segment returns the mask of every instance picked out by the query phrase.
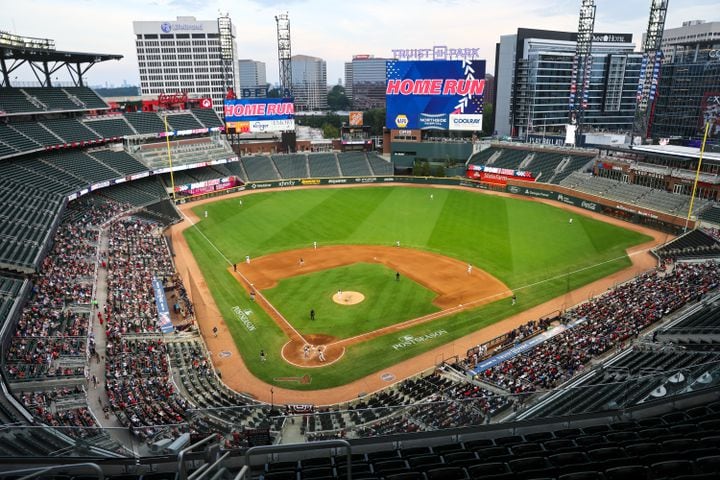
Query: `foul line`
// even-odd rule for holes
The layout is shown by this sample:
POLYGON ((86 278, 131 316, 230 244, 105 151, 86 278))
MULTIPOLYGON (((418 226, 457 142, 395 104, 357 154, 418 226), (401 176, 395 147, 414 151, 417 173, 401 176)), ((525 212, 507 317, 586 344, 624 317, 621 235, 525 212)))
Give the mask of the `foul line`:
MULTIPOLYGON (((245 282, 260 299, 261 299, 279 316, 280 320, 286 324, 303 342, 308 343, 307 341, 285 318, 260 292, 255 290, 254 285, 240 272, 236 272, 245 282)), ((191 225, 205 240, 226 262, 229 266, 233 266, 233 264, 201 230, 197 227, 196 223, 189 217, 185 213, 182 209, 178 209, 183 217, 192 224, 191 225)))

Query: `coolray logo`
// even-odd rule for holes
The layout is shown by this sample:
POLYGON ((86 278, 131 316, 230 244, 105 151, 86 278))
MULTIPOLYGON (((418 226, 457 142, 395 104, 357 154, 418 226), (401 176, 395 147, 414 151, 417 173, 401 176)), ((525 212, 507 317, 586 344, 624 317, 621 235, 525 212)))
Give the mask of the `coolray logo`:
POLYGON ((160 27, 163 32, 168 33, 172 30, 172 28, 171 24, 167 23, 162 23, 160 27))
POLYGON ((405 348, 413 346, 439 337, 447 334, 448 333, 445 329, 441 329, 424 335, 416 336, 410 335, 406 335, 399 337, 399 342, 391 346, 395 350, 401 350, 405 348))
POLYGON ((482 124, 483 114, 449 114, 449 130, 482 130, 482 124))
POLYGON ((520 194, 522 190, 519 187, 515 186, 509 186, 508 189, 509 192, 512 193, 516 194, 520 194))
POLYGON ((295 182, 297 181, 291 180, 287 181, 280 181, 278 184, 279 187, 284 187, 293 186, 297 183, 295 182))
POLYGON ((343 184, 347 183, 347 179, 329 179, 328 182, 328 184, 343 184))
POLYGON ((256 330, 256 326, 253 323, 248 316, 252 314, 252 310, 244 310, 240 308, 240 307, 236 305, 232 309, 235 316, 245 327, 249 332, 256 330))
POLYGON ((409 121, 407 116, 403 114, 399 114, 401 115, 397 115, 395 119, 395 123, 398 128, 404 128, 408 125, 409 121))

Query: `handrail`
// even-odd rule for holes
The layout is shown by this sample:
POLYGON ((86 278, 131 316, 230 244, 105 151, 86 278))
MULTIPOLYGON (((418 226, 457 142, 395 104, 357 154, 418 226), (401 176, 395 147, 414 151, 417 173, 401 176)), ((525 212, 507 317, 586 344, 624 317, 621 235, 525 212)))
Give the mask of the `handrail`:
POLYGON ((238 473, 234 478, 233 480, 245 480, 247 474, 248 476, 251 468, 247 465, 244 465, 238 473))
POLYGON ((208 466, 204 471, 199 469, 188 476, 188 480, 201 480, 211 473, 215 467, 219 466, 226 458, 230 456, 231 452, 227 451, 214 462, 211 464, 204 464, 208 466))
POLYGON ((193 450, 198 447, 207 443, 211 440, 216 438, 216 434, 211 434, 211 435, 187 447, 179 452, 177 459, 177 480, 187 480, 186 472, 185 471, 184 458, 185 454, 193 450))
POLYGON ((48 467, 40 467, 8 471, 3 472, 3 477, 27 473, 29 474, 19 478, 19 480, 30 480, 44 474, 59 470, 64 472, 74 470, 80 470, 86 468, 96 471, 99 480, 104 480, 105 476, 102 470, 98 464, 89 462, 87 463, 55 465, 48 467))
POLYGON ((347 461, 346 470, 346 479, 351 480, 352 476, 352 446, 347 440, 341 439, 329 440, 299 444, 271 445, 250 447, 245 453, 245 466, 249 468, 250 464, 250 457, 254 454, 261 454, 291 452, 309 450, 319 450, 325 448, 342 447, 346 448, 346 457, 347 461))

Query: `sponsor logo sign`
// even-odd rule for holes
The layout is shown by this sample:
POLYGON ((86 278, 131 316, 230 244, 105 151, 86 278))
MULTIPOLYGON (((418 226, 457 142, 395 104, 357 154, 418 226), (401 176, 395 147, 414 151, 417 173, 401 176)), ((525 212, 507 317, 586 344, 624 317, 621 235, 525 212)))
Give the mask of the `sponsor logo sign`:
POLYGON ((302 185, 320 185, 321 183, 320 179, 303 179, 300 181, 302 185))
POLYGON ((483 114, 460 114, 462 115, 455 114, 451 114, 449 117, 449 130, 467 130, 478 131, 482 129, 483 114))
POLYGON ((480 49, 471 47, 450 47, 443 45, 437 45, 430 48, 400 49, 391 49, 393 58, 403 60, 471 60, 478 59, 480 55, 480 49))
POLYGON ((349 114, 349 125, 352 126, 362 126, 363 124, 363 112, 361 111, 350 111, 349 114))
POLYGON ((424 335, 417 336, 409 335, 405 335, 398 338, 398 342, 392 345, 393 350, 401 350, 446 335, 448 333, 445 329, 441 329, 424 335))
POLYGON ((292 98, 246 98, 240 99, 224 100, 224 116, 228 128, 234 128, 241 133, 256 133, 285 131, 294 129, 294 104, 292 98))
POLYGON ((199 23, 195 24, 189 23, 173 23, 165 22, 160 25, 161 31, 165 33, 175 32, 198 31, 204 31, 203 25, 199 23))
POLYGON ((431 62, 390 60, 386 66, 386 99, 387 111, 386 126, 390 129, 438 129, 461 130, 480 130, 482 126, 483 97, 485 86, 485 60, 439 60, 431 62))
POLYGON ((420 128, 426 130, 447 130, 449 126, 448 116, 444 114, 429 114, 421 113, 418 120, 420 128))
POLYGON ((236 305, 232 309, 236 319, 242 323, 248 331, 248 332, 252 332, 256 330, 256 327, 249 317, 253 312, 249 309, 243 309, 239 307, 241 306, 236 305))

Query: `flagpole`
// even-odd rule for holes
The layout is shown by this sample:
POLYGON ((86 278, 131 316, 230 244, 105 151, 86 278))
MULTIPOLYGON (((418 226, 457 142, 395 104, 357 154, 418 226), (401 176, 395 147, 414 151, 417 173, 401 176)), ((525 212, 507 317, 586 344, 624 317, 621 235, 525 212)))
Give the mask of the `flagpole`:
POLYGON ((696 190, 699 179, 700 171, 701 167, 708 134, 709 130, 710 122, 706 122, 702 145, 701 147, 698 164, 694 181, 690 203, 685 225, 684 231, 687 231, 688 224, 691 216, 694 204, 696 190))

